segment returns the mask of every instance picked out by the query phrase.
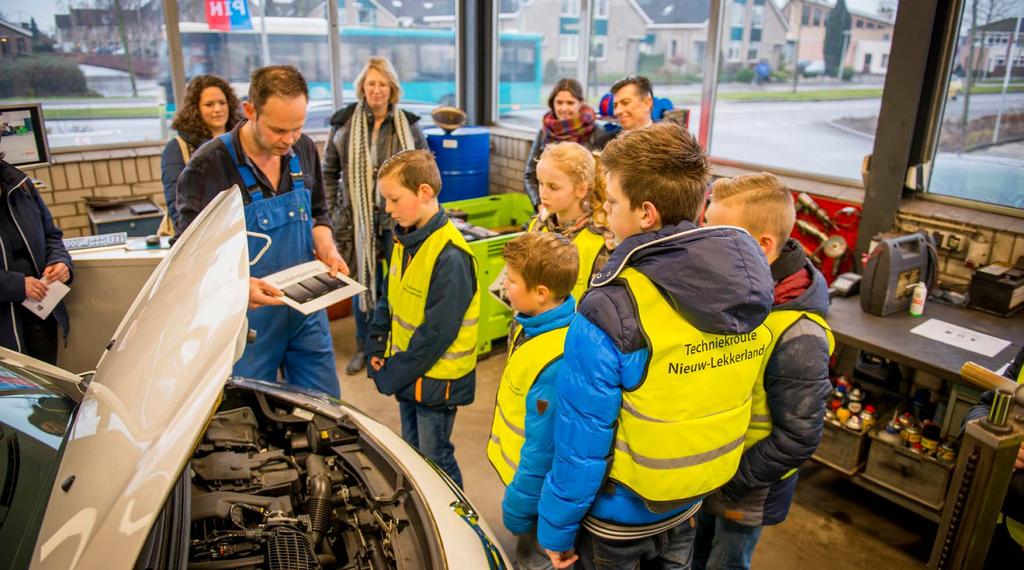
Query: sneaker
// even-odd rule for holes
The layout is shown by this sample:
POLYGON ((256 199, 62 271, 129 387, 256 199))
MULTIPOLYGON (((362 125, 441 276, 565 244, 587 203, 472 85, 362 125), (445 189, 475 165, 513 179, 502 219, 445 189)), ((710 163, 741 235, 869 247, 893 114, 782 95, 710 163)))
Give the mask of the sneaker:
POLYGON ((350 375, 354 375, 361 371, 365 368, 365 356, 363 353, 362 349, 358 349, 348 362, 345 369, 346 374, 350 375))

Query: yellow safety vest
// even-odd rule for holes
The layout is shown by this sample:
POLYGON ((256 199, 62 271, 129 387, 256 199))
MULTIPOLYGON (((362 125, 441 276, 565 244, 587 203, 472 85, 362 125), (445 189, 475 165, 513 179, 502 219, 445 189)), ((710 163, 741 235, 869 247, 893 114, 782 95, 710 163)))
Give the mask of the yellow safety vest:
MULTIPOLYGON (((595 267, 599 255, 605 245, 605 241, 603 237, 595 233, 588 228, 583 228, 572 240, 578 251, 579 263, 579 273, 575 284, 571 292, 577 303, 588 288, 592 275, 601 268, 595 267)), ((539 216, 534 216, 529 225, 527 231, 539 231, 543 232, 550 231, 545 227, 539 225, 539 216)))
POLYGON ((491 432, 487 447, 487 457, 506 486, 510 484, 518 467, 521 449, 525 442, 526 397, 528 392, 542 372, 562 357, 568 327, 556 328, 525 340, 519 346, 515 346, 517 337, 522 333, 522 327, 517 324, 511 338, 507 361, 498 389, 491 432))
MULTIPOLYGON (((772 340, 769 346, 757 381, 754 386, 752 397, 751 416, 746 436, 744 449, 748 449, 759 441, 767 437, 773 428, 764 385, 764 374, 768 361, 782 335, 801 318, 806 317, 821 326, 826 332, 829 348, 829 356, 834 352, 835 342, 831 329, 825 319, 816 314, 798 310, 780 310, 771 312, 763 324, 772 332, 772 340)), ((781 479, 789 478, 798 469, 791 469, 781 479)))
MULTIPOLYGON (((465 239, 450 221, 446 220, 443 226, 429 235, 419 248, 416 254, 403 270, 405 249, 399 240, 395 242, 390 264, 387 295, 392 317, 386 357, 407 350, 411 337, 424 320, 425 303, 431 283, 431 276, 438 257, 446 245, 450 243, 467 253, 473 261, 474 276, 476 272, 476 260, 465 239)), ((440 358, 425 374, 430 378, 444 380, 454 380, 463 377, 475 368, 480 304, 480 293, 477 289, 468 308, 461 318, 461 325, 457 337, 440 358)))
POLYGON ((637 389, 624 392, 618 419, 614 455, 609 479, 630 489, 656 509, 669 508, 705 495, 730 481, 739 466, 751 411, 752 391, 772 340, 771 330, 762 324, 747 334, 715 334, 702 332, 680 316, 648 278, 632 268, 626 268, 619 274, 635 301, 641 328, 651 351, 645 375, 637 389))

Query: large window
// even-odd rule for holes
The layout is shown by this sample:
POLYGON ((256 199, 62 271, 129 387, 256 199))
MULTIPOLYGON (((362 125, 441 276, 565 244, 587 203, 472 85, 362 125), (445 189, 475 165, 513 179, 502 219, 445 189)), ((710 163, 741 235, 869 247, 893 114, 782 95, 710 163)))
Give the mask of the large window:
POLYGON ((167 136, 166 104, 169 75, 165 49, 162 2, 149 0, 32 0, 0 3, 0 18, 14 26, 10 33, 22 49, 5 52, 0 59, 0 103, 19 101, 42 101, 49 142, 51 148, 160 140, 167 136))
MULTIPOLYGON (((723 37, 722 56, 710 148, 712 156, 772 169, 777 168, 860 181, 862 158, 872 152, 886 69, 881 57, 889 53, 889 41, 884 39, 879 31, 869 32, 852 26, 852 18, 821 7, 812 7, 812 25, 798 25, 787 30, 784 13, 778 5, 764 7, 757 37, 752 33, 743 41, 730 41, 732 36, 723 37), (827 28, 831 17, 840 19, 836 39, 827 28), (837 61, 840 65, 830 68, 825 61, 837 61)), ((746 10, 745 6, 729 2, 725 10, 746 10)), ((877 14, 878 21, 888 21, 884 15, 877 14)), ((727 21, 736 21, 739 16, 729 15, 727 21)), ((807 14, 805 6, 800 6, 802 16, 807 14)))
POLYGON ((1024 8, 1024 1, 1000 3, 995 11, 987 0, 966 0, 957 43, 957 53, 953 61, 928 189, 932 193, 1024 209, 1024 88, 1024 29, 1012 43, 1010 39, 1024 8), (1014 64, 1007 70, 1006 61, 1014 64), (988 34, 1000 32, 996 38, 988 34))
POLYGON ((329 48, 324 0, 293 0, 288 3, 270 0, 250 0, 246 2, 224 2, 228 12, 227 17, 210 9, 205 1, 194 0, 179 2, 180 29, 186 81, 197 75, 211 73, 227 79, 241 99, 247 95, 250 72, 256 68, 267 65, 293 65, 301 71, 309 84, 311 104, 306 126, 315 128, 330 115, 331 86, 329 48))

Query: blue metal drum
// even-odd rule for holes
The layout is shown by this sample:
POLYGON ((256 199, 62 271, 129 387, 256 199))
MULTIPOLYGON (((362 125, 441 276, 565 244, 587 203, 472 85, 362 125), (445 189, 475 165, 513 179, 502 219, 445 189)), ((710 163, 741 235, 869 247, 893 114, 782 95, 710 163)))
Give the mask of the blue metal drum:
POLYGON ((489 194, 489 132, 486 128, 469 126, 460 128, 449 135, 439 128, 429 128, 424 131, 430 150, 434 153, 441 174, 442 182, 440 201, 447 202, 485 196, 489 194))

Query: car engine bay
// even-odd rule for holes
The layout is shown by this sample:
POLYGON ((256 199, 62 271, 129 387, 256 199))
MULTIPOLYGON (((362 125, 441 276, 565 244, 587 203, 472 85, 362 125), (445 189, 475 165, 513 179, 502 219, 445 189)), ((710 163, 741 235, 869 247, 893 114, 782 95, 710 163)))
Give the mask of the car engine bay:
POLYGON ((188 560, 190 570, 248 569, 295 570, 314 569, 371 570, 432 567, 439 557, 437 540, 427 534, 432 526, 422 503, 402 473, 354 425, 330 419, 256 391, 229 386, 223 402, 211 420, 187 468, 191 479, 191 520, 188 560))

